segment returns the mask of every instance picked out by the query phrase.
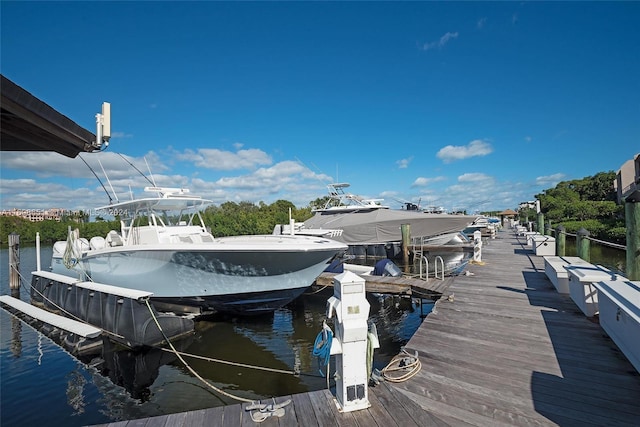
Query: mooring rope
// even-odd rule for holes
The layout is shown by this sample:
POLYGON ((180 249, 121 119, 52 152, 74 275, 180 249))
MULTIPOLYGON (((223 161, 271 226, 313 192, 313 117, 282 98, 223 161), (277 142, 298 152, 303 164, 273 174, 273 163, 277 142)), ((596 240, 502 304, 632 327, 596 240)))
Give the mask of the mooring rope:
POLYGON ((166 335, 159 322, 149 302, 149 298, 144 300, 151 315, 155 323, 162 335, 165 340, 173 352, 189 371, 197 378, 210 388, 215 391, 223 395, 234 399, 240 401, 250 403, 254 403, 254 401, 249 399, 234 395, 223 390, 211 384, 207 381, 194 370, 187 362, 182 356, 181 352, 178 351, 166 335))
POLYGON ((403 348, 402 353, 395 356, 381 372, 383 378, 390 382, 397 383, 405 381, 416 375, 421 369, 421 363, 416 352, 414 356, 409 353, 403 348), (392 374, 392 372, 402 372, 400 375, 392 374))
MULTIPOLYGON (((284 407, 291 403, 291 399, 281 403, 277 404, 273 398, 273 404, 264 404, 259 401, 244 398, 225 391, 211 384, 193 369, 182 356, 184 353, 178 351, 166 335, 161 326, 147 298, 144 300, 153 319, 160 332, 172 351, 190 372, 205 385, 218 393, 241 402, 250 403, 244 410, 250 411, 250 415, 253 421, 259 423, 264 421, 271 416, 282 417, 285 413, 284 407)), ((272 370, 268 368, 264 368, 275 372, 276 370, 272 370)), ((248 364, 243 366, 250 367, 248 364)))
MULTIPOLYGON (((246 364, 213 358, 189 353, 181 352, 179 351, 177 352, 183 356, 203 360, 209 362, 211 362, 252 369, 259 370, 276 373, 287 374, 296 376, 301 374, 295 371, 285 370, 279 369, 246 364)), ((160 350, 167 352, 175 352, 173 350, 162 347, 154 347, 160 350)))

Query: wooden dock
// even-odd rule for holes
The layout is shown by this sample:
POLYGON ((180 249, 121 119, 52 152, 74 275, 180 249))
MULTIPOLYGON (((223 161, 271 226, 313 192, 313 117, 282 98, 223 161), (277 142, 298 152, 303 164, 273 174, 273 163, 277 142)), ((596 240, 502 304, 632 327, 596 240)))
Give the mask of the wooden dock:
POLYGON ((544 273, 543 259, 534 255, 507 230, 483 247, 483 265, 467 266, 472 275, 456 277, 445 292, 446 298, 440 299, 406 346, 410 352, 417 351, 423 366, 416 376, 402 383, 385 383, 369 389, 370 409, 345 414, 338 412, 330 392, 326 390, 281 397, 275 401, 293 400, 282 418, 272 417, 256 424, 241 404, 144 419, 105 424, 110 427, 153 426, 298 426, 549 426, 639 426, 640 420, 640 376, 597 323, 586 319, 568 296, 558 294, 544 273))
MULTIPOLYGON (((442 279, 430 278, 427 280, 411 277, 371 276, 367 275, 360 276, 365 279, 365 288, 367 292, 385 293, 403 295, 413 295, 417 297, 434 298, 444 294, 454 281, 453 277, 449 276, 442 279)), ((316 280, 316 286, 333 286, 333 279, 338 274, 332 273, 322 273, 316 280)))

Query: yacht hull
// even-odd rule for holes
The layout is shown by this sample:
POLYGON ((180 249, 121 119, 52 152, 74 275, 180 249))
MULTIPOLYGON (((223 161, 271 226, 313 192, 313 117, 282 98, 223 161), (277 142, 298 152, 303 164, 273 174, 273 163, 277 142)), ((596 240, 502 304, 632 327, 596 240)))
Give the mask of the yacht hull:
POLYGON ((269 235, 261 241, 239 238, 222 238, 211 244, 192 244, 188 248, 169 245, 127 247, 121 246, 83 252, 76 266, 68 270, 63 261, 63 253, 54 253, 52 260, 52 272, 75 277, 85 275, 93 281, 122 287, 152 292, 154 302, 197 307, 204 311, 256 314, 275 310, 296 298, 311 285, 333 257, 347 249, 344 245, 325 239, 309 239, 305 242, 288 236, 277 239, 269 235), (283 242, 280 249, 277 242, 283 242), (319 241, 327 242, 323 246, 319 241))

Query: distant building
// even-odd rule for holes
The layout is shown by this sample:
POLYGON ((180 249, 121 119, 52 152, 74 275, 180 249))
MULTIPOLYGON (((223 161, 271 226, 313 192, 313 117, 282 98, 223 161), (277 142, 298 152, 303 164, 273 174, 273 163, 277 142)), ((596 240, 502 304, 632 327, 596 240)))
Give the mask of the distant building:
POLYGON ((66 210, 60 208, 42 209, 17 209, 15 208, 10 210, 4 210, 0 211, 0 216, 14 216, 23 218, 28 220, 32 222, 38 222, 46 220, 52 220, 60 222, 66 210))
POLYGON ((539 203, 539 202, 540 201, 537 200, 533 201, 521 202, 519 205, 519 210, 522 209, 532 209, 537 211, 535 212, 540 212, 539 203))
POLYGON ((633 159, 629 160, 623 164, 617 173, 613 184, 617 194, 618 202, 622 202, 629 195, 640 188, 640 154, 636 154, 633 159))

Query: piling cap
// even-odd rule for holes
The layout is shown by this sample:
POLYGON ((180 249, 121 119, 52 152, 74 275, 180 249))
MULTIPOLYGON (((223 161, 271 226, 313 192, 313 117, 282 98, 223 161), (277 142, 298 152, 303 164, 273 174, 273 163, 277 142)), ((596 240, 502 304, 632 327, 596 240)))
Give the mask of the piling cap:
POLYGON ((583 236, 589 236, 590 234, 590 232, 583 227, 577 231, 577 233, 578 235, 583 236))

